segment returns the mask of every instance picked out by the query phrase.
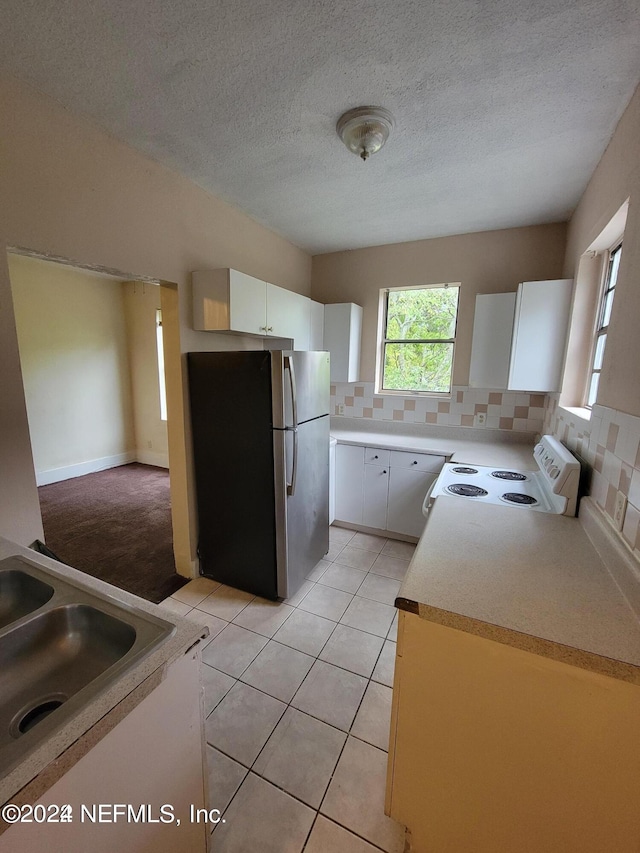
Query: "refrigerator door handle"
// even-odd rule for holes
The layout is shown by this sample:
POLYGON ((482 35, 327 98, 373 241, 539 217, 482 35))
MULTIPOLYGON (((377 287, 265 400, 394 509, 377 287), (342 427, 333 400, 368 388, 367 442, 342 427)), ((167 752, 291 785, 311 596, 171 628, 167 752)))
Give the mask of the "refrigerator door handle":
POLYGON ((298 457, 298 432, 297 427, 288 427, 284 429, 293 434, 293 456, 292 463, 291 482, 287 484, 287 495, 292 497, 295 493, 296 481, 297 477, 298 457))
POLYGON ((297 429, 298 425, 297 406, 297 394, 295 373, 293 359, 289 356, 284 356, 284 369, 289 371, 289 377, 291 393, 292 406, 293 430, 297 429))
POLYGON ((295 492, 298 462, 298 438, 297 431, 298 427, 297 406, 297 397, 295 373, 293 359, 289 356, 285 356, 284 361, 284 369, 288 370, 291 392, 293 425, 284 429, 293 433, 293 452, 291 482, 287 484, 287 492, 288 496, 293 496, 295 492))

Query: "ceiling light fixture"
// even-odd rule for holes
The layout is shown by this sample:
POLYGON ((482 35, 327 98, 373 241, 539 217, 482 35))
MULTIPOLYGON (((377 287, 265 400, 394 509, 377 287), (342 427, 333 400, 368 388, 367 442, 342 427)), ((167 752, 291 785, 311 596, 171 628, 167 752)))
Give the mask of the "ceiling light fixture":
POLYGON ((380 150, 386 142, 393 127, 393 117, 389 111, 380 107, 365 106, 352 109, 344 113, 337 122, 336 129, 338 135, 348 149, 366 161, 370 155, 380 150))

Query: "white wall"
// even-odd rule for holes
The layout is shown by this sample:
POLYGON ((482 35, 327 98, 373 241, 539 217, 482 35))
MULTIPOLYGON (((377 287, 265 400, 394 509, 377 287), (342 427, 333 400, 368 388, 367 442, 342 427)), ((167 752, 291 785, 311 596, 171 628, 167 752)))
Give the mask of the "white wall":
POLYGON ((453 386, 468 386, 475 298, 478 293, 496 293, 516 291, 519 281, 560 278, 565 247, 566 224, 553 224, 474 233, 325 254, 313 257, 312 276, 312 298, 322 302, 354 302, 364 307, 360 380, 374 382, 380 288, 456 282, 461 282, 453 376, 453 386))
POLYGON ((133 460, 135 450, 128 347, 121 283, 60 265, 11 254, 9 265, 34 463, 39 484, 48 483, 133 460))
POLYGON ((564 274, 572 277, 580 270, 572 321, 562 399, 568 403, 578 387, 584 387, 595 308, 598 297, 597 277, 587 268, 592 264, 584 255, 625 202, 629 198, 622 253, 597 400, 590 418, 585 419, 559 406, 559 394, 549 395, 544 428, 557 436, 586 462, 587 489, 603 512, 613 520, 618 491, 628 498, 621 534, 624 542, 640 559, 640 260, 640 86, 636 91, 595 171, 569 224, 564 274))
POLYGON ((164 467, 169 467, 167 428, 166 421, 161 420, 156 333, 156 312, 161 306, 160 286, 142 282, 126 282, 122 284, 127 331, 128 349, 131 378, 136 459, 142 463, 164 467))
POLYGON ((191 270, 230 266, 292 290, 309 295, 311 259, 308 254, 184 178, 107 135, 87 119, 74 115, 52 100, 9 78, 0 78, 0 113, 3 117, 2 152, 0 159, 0 336, 0 358, 3 368, 0 379, 0 534, 26 544, 43 534, 29 441, 5 251, 6 247, 19 247, 70 260, 77 265, 93 265, 116 270, 132 280, 150 278, 176 285, 162 287, 163 313, 168 326, 167 362, 172 509, 176 566, 187 575, 193 570, 196 558, 195 504, 186 401, 185 364, 180 354, 193 350, 243 348, 256 342, 191 330, 191 270))

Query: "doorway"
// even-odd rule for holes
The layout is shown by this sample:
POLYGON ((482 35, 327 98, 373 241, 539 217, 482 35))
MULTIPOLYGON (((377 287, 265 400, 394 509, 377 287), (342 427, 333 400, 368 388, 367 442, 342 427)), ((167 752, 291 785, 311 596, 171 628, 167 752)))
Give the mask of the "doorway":
POLYGON ((159 358, 158 343, 161 333, 161 284, 75 267, 41 258, 9 253, 8 258, 33 458, 47 545, 62 561, 152 601, 160 601, 185 582, 176 572, 173 551, 166 408, 163 404, 164 365, 159 358))

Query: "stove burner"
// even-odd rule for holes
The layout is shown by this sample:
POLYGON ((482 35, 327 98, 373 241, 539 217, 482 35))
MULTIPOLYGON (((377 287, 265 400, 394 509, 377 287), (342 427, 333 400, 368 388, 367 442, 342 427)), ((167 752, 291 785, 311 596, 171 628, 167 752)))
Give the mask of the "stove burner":
POLYGON ((488 495, 487 491, 481 487, 470 484, 460 483, 455 483, 446 487, 450 493, 461 496, 476 497, 483 497, 488 495))
POLYGON ((458 466, 460 467, 455 467, 451 469, 454 473, 469 475, 477 474, 478 470, 472 467, 458 466))
POLYGON ((507 492, 500 497, 507 502, 525 506, 534 505, 539 502, 532 496, 521 493, 515 493, 507 492))
POLYGON ((524 481, 528 478, 525 475, 517 472, 501 470, 496 470, 491 473, 491 476, 497 479, 512 481, 524 481))

